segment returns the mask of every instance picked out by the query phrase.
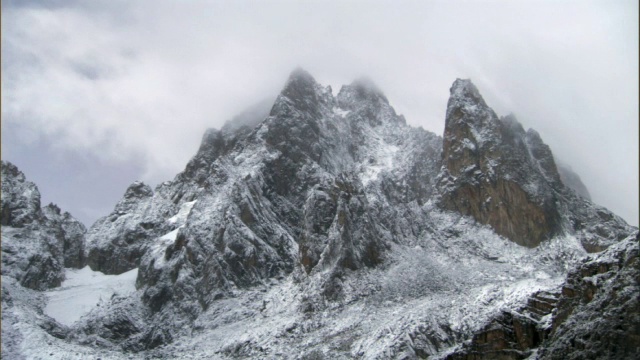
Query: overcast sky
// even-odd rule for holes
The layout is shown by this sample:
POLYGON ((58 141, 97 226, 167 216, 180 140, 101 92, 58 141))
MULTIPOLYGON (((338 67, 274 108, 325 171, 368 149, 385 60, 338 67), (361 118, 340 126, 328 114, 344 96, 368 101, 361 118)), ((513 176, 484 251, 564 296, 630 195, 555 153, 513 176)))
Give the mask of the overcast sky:
POLYGON ((638 1, 373 1, 116 1, 3 1, 2 6, 2 159, 14 162, 40 189, 44 203, 54 202, 90 226, 98 217, 108 214, 131 182, 140 179, 154 186, 175 176, 195 153, 205 128, 220 126, 247 106, 278 93, 289 74, 297 65, 306 69, 321 83, 335 88, 365 74, 372 79, 409 123, 442 135, 449 89, 455 78, 470 78, 499 116, 513 112, 525 128, 535 128, 561 161, 568 164, 581 176, 595 202, 609 208, 634 225, 638 225, 638 1))

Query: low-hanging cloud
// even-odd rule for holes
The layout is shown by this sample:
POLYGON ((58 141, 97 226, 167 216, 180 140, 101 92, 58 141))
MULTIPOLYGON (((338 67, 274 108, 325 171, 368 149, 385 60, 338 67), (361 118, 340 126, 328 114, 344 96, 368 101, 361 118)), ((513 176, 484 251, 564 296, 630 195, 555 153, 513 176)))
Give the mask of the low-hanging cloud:
POLYGON ((423 2, 341 1, 303 2, 285 1, 261 2, 234 1, 204 2, 147 1, 55 2, 51 3, 3 1, 2 22, 2 121, 24 145, 49 139, 55 151, 87 152, 110 163, 141 163, 144 180, 155 182, 172 178, 194 154, 206 127, 218 127, 249 105, 277 94, 292 69, 299 65, 311 72, 319 82, 335 87, 365 74, 374 80, 409 123, 442 134, 449 87, 455 78, 471 78, 499 115, 514 112, 525 127, 535 127, 561 160, 581 175, 596 202, 605 205, 637 225, 638 220, 638 3, 633 1, 605 2, 520 2, 486 1, 423 2))

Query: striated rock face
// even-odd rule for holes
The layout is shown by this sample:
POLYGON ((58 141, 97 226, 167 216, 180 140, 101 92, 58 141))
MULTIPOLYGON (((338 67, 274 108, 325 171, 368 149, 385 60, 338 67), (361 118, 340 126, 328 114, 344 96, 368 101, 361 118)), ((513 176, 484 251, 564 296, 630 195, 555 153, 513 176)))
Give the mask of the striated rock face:
POLYGON ((569 176, 571 188, 565 186, 551 151, 535 130, 530 129, 526 131, 513 115, 500 118, 487 105, 475 86, 468 80, 457 79, 453 84, 447 108, 442 157, 443 164, 436 186, 440 194, 438 202, 443 208, 471 216, 480 223, 489 225, 498 233, 523 246, 536 247, 543 241, 562 234, 576 234, 587 251, 592 252, 601 251, 610 245, 624 238, 632 229, 624 221, 607 210, 593 204, 579 194, 582 190, 574 191, 572 187, 581 188, 579 178, 569 176))
POLYGON ((554 313, 551 330, 551 335, 542 345, 539 355, 539 359, 584 359, 589 358, 636 359, 640 350, 640 264, 639 235, 637 234, 610 247, 602 253, 586 259, 574 270, 570 272, 562 288, 562 293, 554 313))
MULTIPOLYGON (((397 221, 398 214, 410 211, 408 204, 425 204, 433 193, 433 186, 440 163, 441 139, 434 134, 407 126, 403 117, 397 115, 384 96, 372 83, 362 80, 343 87, 336 97, 329 88, 320 86, 306 71, 296 70, 291 76, 265 119, 250 119, 251 115, 260 116, 260 111, 248 112, 240 126, 230 124, 219 130, 208 130, 196 155, 173 181, 164 183, 153 192, 139 184, 129 190, 112 214, 93 224, 87 235, 87 262, 95 270, 117 274, 139 265, 137 286, 143 290, 143 301, 160 319, 178 314, 193 319, 215 300, 226 297, 238 289, 248 288, 298 271, 308 275, 374 267, 384 261, 386 251, 396 238, 414 238, 423 225, 397 221)), ((331 299, 342 295, 332 279, 324 294, 331 299)))
POLYGON ((16 166, 9 162, 2 161, 2 196, 1 225, 19 228, 31 224, 36 223, 42 220, 40 208, 40 194, 35 184, 26 180, 25 176, 16 166))
POLYGON ((329 89, 321 86, 306 72, 297 69, 291 76, 272 108, 269 116, 252 129, 245 127, 232 131, 208 131, 199 151, 183 173, 178 175, 171 186, 178 201, 196 201, 183 228, 167 240, 168 250, 145 254, 137 284, 146 288, 145 299, 156 310, 171 301, 185 296, 198 299, 199 306, 206 308, 210 302, 237 287, 255 286, 269 278, 284 276, 299 267, 307 273, 337 269, 357 269, 374 266, 382 261, 391 236, 379 219, 379 210, 373 203, 385 200, 366 196, 366 187, 383 187, 398 200, 424 202, 432 190, 430 176, 409 179, 409 167, 392 173, 394 159, 401 154, 410 156, 404 162, 422 170, 422 175, 434 174, 438 166, 437 156, 419 157, 424 154, 438 154, 440 143, 436 136, 423 131, 413 132, 393 110, 384 96, 361 83, 345 86, 335 98, 329 89), (375 136, 375 144, 367 141, 375 136))
POLYGON ((64 262, 64 267, 71 268, 81 268, 85 266, 84 252, 86 227, 80 222, 74 218, 67 212, 62 213, 60 208, 54 204, 50 204, 42 208, 42 212, 44 216, 47 227, 52 228, 60 229, 64 240, 63 244, 64 262))
POLYGON ((558 302, 558 294, 545 291, 540 291, 532 295, 525 307, 502 312, 479 331, 475 333, 469 342, 465 342, 460 349, 446 356, 445 359, 452 360, 472 360, 493 359, 516 360, 529 358, 532 354, 534 349, 538 348, 543 341, 548 338, 551 331, 548 325, 548 321, 558 302))
POLYGON ((562 186, 551 152, 535 131, 526 132, 512 115, 501 119, 488 107, 475 86, 468 80, 458 80, 453 84, 447 108, 443 148, 443 168, 439 182, 442 189, 441 205, 445 208, 472 216, 479 222, 490 225, 500 234, 521 245, 533 247, 561 232, 561 220, 557 205, 557 197, 552 188, 562 186))
POLYGON ((176 207, 170 199, 163 195, 161 184, 158 196, 154 196, 152 189, 141 182, 134 182, 126 191, 124 197, 116 206, 111 214, 96 221, 86 234, 86 247, 84 251, 87 263, 93 270, 102 272, 106 274, 120 274, 138 266, 141 258, 151 240, 175 228, 175 224, 167 221, 175 212, 176 207))
POLYGON ((35 184, 26 180, 24 174, 13 164, 2 161, 2 274, 17 279, 21 285, 33 289, 42 290, 60 285, 64 277, 64 267, 82 267, 84 263, 82 255, 85 227, 68 213, 61 214, 60 208, 52 204, 40 209, 40 194, 35 184))

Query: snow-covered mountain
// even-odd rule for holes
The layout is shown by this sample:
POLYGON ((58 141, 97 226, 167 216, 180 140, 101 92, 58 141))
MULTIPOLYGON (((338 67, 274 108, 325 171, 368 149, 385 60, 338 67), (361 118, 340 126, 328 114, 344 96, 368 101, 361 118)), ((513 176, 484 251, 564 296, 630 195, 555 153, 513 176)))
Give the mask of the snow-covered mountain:
MULTIPOLYGON (((59 334, 44 350, 17 349, 14 353, 35 356, 43 351, 64 359, 100 353, 102 358, 162 356, 172 358, 496 358, 553 358, 559 354, 584 355, 566 337, 584 337, 593 299, 613 313, 632 313, 638 296, 621 296, 615 285, 628 295, 637 294, 638 259, 637 230, 612 213, 588 200, 578 175, 557 166, 551 151, 534 130, 525 131, 512 114, 499 119, 469 80, 455 80, 447 107, 444 138, 407 124, 372 81, 363 78, 341 88, 336 96, 302 69, 294 70, 267 115, 259 105, 219 130, 207 130, 197 153, 177 177, 152 189, 139 181, 131 185, 112 213, 98 220, 86 233, 86 239, 68 251, 79 259, 64 264, 117 275, 137 269, 136 292, 117 293, 69 327, 58 324, 42 331, 29 323, 42 321, 37 293, 21 289, 12 263, 5 263, 4 234, 14 231, 37 210, 9 211, 17 201, 22 209, 30 209, 29 186, 24 179, 5 183, 5 166, 3 162, 3 310, 25 326, 3 330, 12 339, 59 334), (584 276, 610 279, 587 288, 581 287, 584 276), (604 270, 585 276, 586 266, 604 270), (4 293, 17 299, 9 308, 4 293), (612 297, 625 299, 614 304, 606 301, 612 297), (29 309, 16 314, 17 304, 29 309), (584 260, 591 251, 601 253, 584 260)), ((612 349, 600 344, 593 354, 623 357, 636 352, 637 322, 612 316, 602 326, 620 325, 622 330, 611 339, 631 344, 612 349)), ((59 208, 42 212, 62 224, 59 208)), ((82 232, 65 230, 77 240, 82 232)))

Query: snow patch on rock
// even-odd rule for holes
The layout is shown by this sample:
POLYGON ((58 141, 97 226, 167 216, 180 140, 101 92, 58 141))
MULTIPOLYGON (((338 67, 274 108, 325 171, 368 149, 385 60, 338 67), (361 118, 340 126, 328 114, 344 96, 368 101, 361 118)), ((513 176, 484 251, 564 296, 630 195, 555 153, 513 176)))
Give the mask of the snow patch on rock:
POLYGON ((191 211, 197 200, 193 200, 195 201, 187 202, 183 203, 180 208, 177 214, 167 220, 168 223, 181 225, 186 222, 187 218, 191 211))
POLYGON ((135 291, 135 282, 138 272, 137 268, 119 275, 106 275, 100 272, 91 270, 89 266, 79 269, 66 269, 66 279, 60 287, 46 292, 48 302, 43 312, 55 319, 60 323, 65 325, 70 326, 93 308, 102 302, 108 300, 113 294, 124 295, 129 294, 135 291))

